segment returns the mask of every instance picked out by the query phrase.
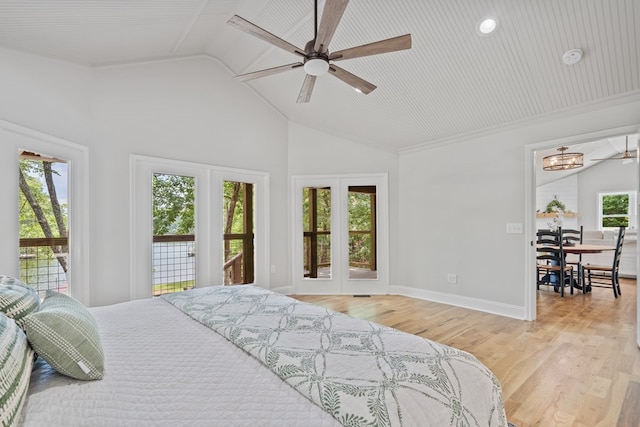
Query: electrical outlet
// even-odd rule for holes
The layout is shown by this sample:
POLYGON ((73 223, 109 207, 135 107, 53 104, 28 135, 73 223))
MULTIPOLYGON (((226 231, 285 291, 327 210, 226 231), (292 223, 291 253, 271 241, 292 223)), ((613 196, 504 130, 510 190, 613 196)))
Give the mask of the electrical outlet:
POLYGON ((271 273, 274 274, 276 273, 276 265, 271 265, 271 273))
POLYGON ((447 276, 447 282, 451 284, 456 284, 457 282, 457 275, 455 274, 449 273, 447 276))

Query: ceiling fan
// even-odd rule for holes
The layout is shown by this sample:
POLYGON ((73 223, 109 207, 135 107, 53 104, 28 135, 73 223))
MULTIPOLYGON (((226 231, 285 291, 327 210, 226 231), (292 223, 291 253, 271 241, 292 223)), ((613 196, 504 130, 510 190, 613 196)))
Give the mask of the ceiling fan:
POLYGON ((304 66, 306 76, 297 99, 298 103, 309 102, 317 77, 328 73, 348 84, 361 93, 367 94, 376 89, 375 85, 337 66, 332 62, 374 55, 407 49, 411 48, 411 35, 408 34, 363 45, 335 52, 329 52, 328 47, 330 42, 348 4, 349 0, 326 0, 323 11, 320 25, 318 25, 318 1, 314 0, 314 38, 305 44, 305 48, 301 49, 276 36, 235 14, 227 23, 247 33, 301 57, 301 61, 276 67, 248 73, 237 76, 240 81, 244 81, 276 74, 304 66))
POLYGON ((615 156, 607 158, 597 159, 592 159, 593 161, 608 160, 623 160, 632 159, 636 158, 636 154, 629 151, 628 144, 628 136, 626 136, 625 149, 621 156, 615 156))

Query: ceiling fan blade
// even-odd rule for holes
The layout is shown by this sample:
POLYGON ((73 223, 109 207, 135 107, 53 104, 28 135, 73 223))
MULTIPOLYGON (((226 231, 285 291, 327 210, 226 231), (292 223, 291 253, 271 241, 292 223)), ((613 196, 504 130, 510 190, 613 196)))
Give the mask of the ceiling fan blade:
POLYGON ((237 15, 234 15, 227 23, 243 31, 289 52, 305 57, 306 55, 303 50, 278 37, 271 33, 252 23, 237 15))
POLYGON ((349 0, 326 0, 323 10, 322 18, 321 19, 315 41, 314 50, 319 53, 323 53, 327 51, 330 42, 348 4, 349 0))
POLYGON ((331 64, 329 70, 330 73, 339 79, 348 84, 358 91, 364 94, 368 94, 378 87, 353 74, 335 65, 331 64))
POLYGON ((261 70, 240 75, 235 77, 240 81, 246 81, 258 78, 280 73, 303 66, 304 65, 301 61, 296 63, 293 63, 276 67, 261 70))
POLYGON ((615 160, 617 160, 636 159, 636 155, 632 153, 627 151, 620 156, 606 158, 594 159, 590 159, 593 161, 615 160))
POLYGON ((311 75, 307 74, 304 81, 298 97, 297 99, 297 103, 304 103, 309 102, 316 80, 316 76, 311 75))
POLYGON ((374 55, 408 49, 411 49, 411 34, 404 35, 379 41, 331 53, 329 57, 330 60, 336 61, 361 57, 374 55))

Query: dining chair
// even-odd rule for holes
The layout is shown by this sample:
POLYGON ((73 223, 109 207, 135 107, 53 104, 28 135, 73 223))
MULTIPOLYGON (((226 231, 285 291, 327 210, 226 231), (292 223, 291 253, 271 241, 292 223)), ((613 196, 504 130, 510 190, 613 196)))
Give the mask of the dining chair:
POLYGON ((611 265, 597 265, 587 264, 583 265, 583 271, 582 276, 585 280, 586 290, 589 291, 593 287, 612 287, 615 299, 621 294, 621 289, 619 283, 619 267, 626 228, 620 225, 613 258, 611 265))
MULTIPOLYGON (((567 260, 565 264, 574 266, 575 279, 574 280, 574 286, 578 288, 582 288, 584 294, 586 291, 582 285, 584 281, 584 277, 582 277, 582 254, 567 254, 567 260)), ((579 229, 562 228, 563 245, 563 247, 572 246, 583 243, 583 226, 580 226, 579 229)))
POLYGON ((570 293, 573 294, 574 283, 573 270, 573 266, 566 264, 566 259, 563 247, 562 228, 558 228, 557 232, 549 229, 542 229, 537 231, 537 242, 536 277, 537 289, 539 290, 541 284, 550 285, 554 285, 554 290, 564 296, 564 289, 568 280, 570 289, 570 293))

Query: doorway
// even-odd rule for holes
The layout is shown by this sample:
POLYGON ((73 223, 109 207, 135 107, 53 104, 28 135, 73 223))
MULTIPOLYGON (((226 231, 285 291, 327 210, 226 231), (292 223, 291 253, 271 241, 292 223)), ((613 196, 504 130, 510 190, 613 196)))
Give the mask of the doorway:
MULTIPOLYGON (((589 177, 597 171, 597 163, 591 159, 605 158, 614 154, 601 151, 598 146, 614 140, 624 140, 624 136, 631 135, 637 139, 640 126, 634 125, 581 135, 529 145, 526 149, 526 182, 527 194, 525 206, 526 232, 526 241, 530 243, 527 250, 525 304, 525 320, 535 320, 537 295, 535 276, 535 234, 537 229, 546 226, 558 216, 555 212, 545 212, 548 204, 559 203, 565 207, 561 220, 565 228, 575 226, 583 225, 586 230, 598 230, 598 207, 596 190, 588 190, 589 177), (584 166, 581 170, 582 176, 560 171, 545 172, 546 177, 542 178, 541 171, 541 163, 542 157, 564 146, 570 147, 571 151, 585 152, 584 166), (561 183, 554 186, 553 181, 561 183)), ((633 178, 626 184, 636 195, 640 186, 639 180, 640 170, 637 158, 632 163, 624 166, 631 169, 633 178)), ((635 262, 635 271, 638 271, 637 256, 635 262)), ((615 173, 609 175, 619 175, 619 167, 615 173)), ((638 249, 638 243, 636 242, 636 254, 638 249)), ((638 209, 637 203, 634 209, 638 209)))

